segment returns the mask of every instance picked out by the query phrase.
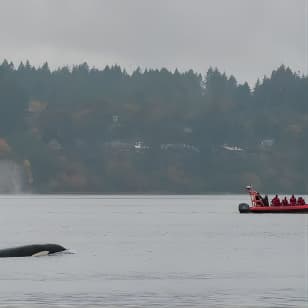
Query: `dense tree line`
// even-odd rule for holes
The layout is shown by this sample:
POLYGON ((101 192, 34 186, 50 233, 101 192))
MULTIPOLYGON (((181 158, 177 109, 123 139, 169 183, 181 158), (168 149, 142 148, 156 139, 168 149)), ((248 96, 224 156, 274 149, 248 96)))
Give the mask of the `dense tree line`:
POLYGON ((193 71, 144 70, 138 69, 129 74, 119 66, 107 66, 102 70, 91 68, 85 63, 71 68, 64 67, 51 71, 47 63, 37 68, 26 62, 17 67, 5 60, 0 66, 0 138, 7 145, 5 151, 0 150, 1 159, 12 159, 20 164, 27 160, 34 181, 28 184, 28 189, 37 192, 44 192, 179 193, 240 192, 243 186, 250 183, 265 191, 308 192, 308 182, 306 178, 308 147, 306 143, 308 136, 308 79, 284 66, 272 72, 271 76, 258 80, 252 90, 247 83, 239 84, 234 76, 229 76, 211 67, 204 76, 193 71))

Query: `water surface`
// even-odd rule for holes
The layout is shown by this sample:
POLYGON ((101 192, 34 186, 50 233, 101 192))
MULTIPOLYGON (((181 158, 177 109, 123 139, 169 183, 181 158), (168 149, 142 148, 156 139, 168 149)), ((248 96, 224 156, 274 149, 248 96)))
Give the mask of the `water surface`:
POLYGON ((48 257, 0 259, 0 306, 19 307, 29 306, 82 307, 86 306, 113 307, 308 307, 307 280, 307 227, 308 215, 298 214, 238 214, 237 204, 248 200, 247 196, 211 196, 34 196, 0 197, 0 216, 1 248, 17 245, 48 242, 61 244, 76 253, 48 257))

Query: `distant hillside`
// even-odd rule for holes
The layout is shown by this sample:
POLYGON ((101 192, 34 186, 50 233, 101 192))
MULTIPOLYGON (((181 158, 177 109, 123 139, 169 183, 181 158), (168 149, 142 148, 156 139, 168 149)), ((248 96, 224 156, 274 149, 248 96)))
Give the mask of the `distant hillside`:
POLYGON ((307 167, 308 147, 308 79, 293 72, 289 68, 282 66, 275 70, 270 77, 257 82, 251 90, 247 84, 238 84, 234 76, 229 77, 215 69, 209 69, 204 76, 192 71, 181 73, 177 71, 171 72, 165 69, 142 71, 138 68, 130 75, 118 66, 107 67, 103 70, 88 67, 86 63, 71 68, 63 67, 51 72, 47 63, 37 69, 28 62, 20 64, 16 69, 12 63, 5 61, 0 65, 0 159, 15 162, 23 171, 24 186, 27 191, 46 193, 75 192, 86 193, 183 193, 240 192, 244 185, 252 183, 260 190, 308 193, 307 167))

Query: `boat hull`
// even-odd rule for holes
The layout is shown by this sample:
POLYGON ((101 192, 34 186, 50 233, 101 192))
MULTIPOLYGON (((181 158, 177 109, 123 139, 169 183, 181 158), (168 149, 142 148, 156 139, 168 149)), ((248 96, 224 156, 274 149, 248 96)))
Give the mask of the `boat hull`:
POLYGON ((239 212, 242 213, 308 213, 308 204, 304 205, 288 206, 257 206, 253 207, 246 204, 240 204, 239 207, 239 212))

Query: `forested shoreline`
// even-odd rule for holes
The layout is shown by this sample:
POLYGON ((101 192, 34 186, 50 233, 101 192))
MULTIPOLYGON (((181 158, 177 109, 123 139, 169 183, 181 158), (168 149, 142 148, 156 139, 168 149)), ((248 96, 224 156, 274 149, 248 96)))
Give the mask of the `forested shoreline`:
POLYGON ((267 192, 281 192, 308 193, 308 182, 306 178, 308 150, 308 78, 284 66, 278 68, 251 87, 247 83, 239 84, 234 76, 229 76, 212 67, 204 75, 193 71, 144 70, 138 69, 129 74, 120 66, 107 66, 101 70, 89 67, 86 63, 79 65, 50 70, 47 63, 39 67, 32 66, 28 61, 17 66, 5 60, 0 66, 0 160, 12 161, 20 166, 24 179, 24 191, 40 193, 199 193, 242 192, 245 184, 253 184, 260 190, 267 192))

